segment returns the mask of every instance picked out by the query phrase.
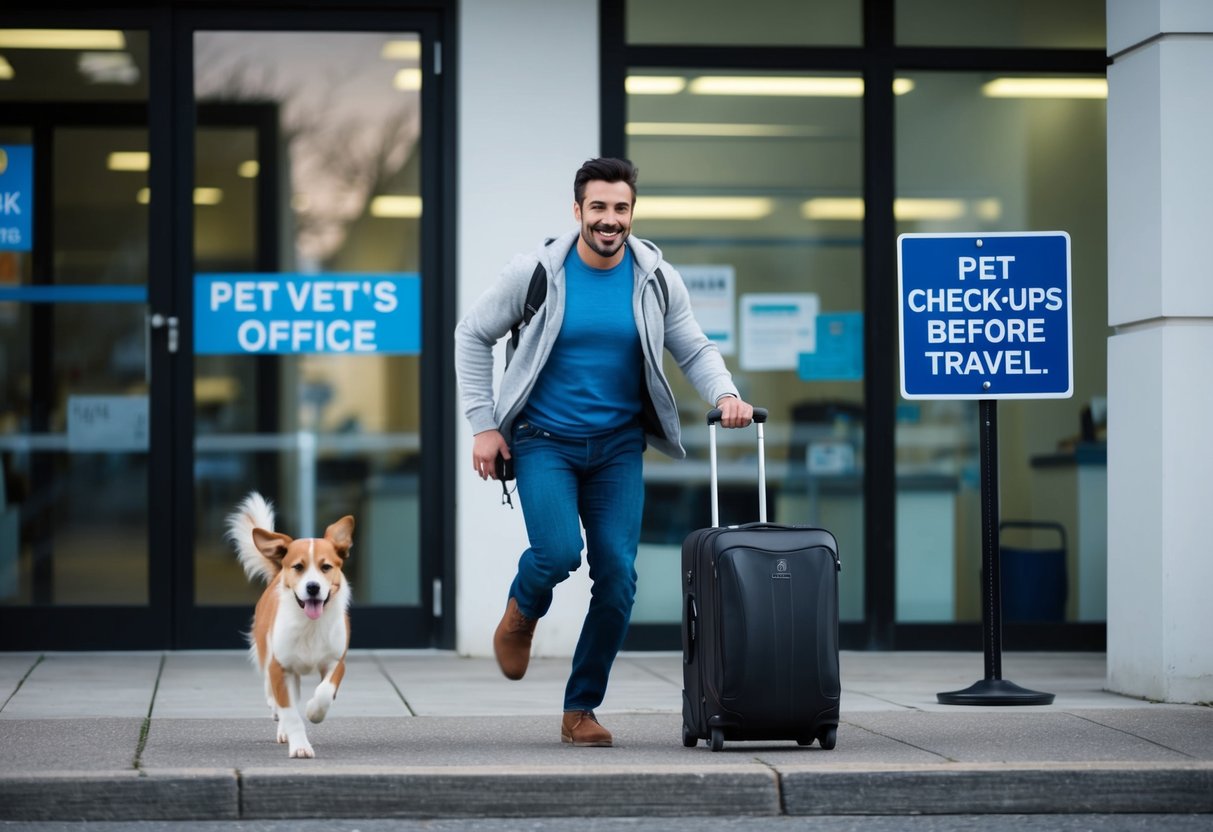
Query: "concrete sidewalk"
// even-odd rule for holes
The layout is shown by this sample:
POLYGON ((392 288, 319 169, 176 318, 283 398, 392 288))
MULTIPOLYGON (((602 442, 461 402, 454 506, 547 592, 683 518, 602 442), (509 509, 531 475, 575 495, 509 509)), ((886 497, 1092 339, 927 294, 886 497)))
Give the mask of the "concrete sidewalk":
POLYGON ((0 820, 119 820, 356 817, 388 818, 976 813, 1155 812, 1213 813, 1213 708, 1149 703, 1104 692, 1105 660, 1103 654, 1004 654, 1002 676, 1026 688, 1056 693, 1054 705, 1033 707, 942 706, 935 693, 965 688, 983 676, 983 658, 977 653, 843 653, 842 718, 834 751, 787 742, 727 742, 720 753, 681 744, 681 657, 676 654, 623 654, 617 662, 607 700, 596 713, 617 739, 614 749, 574 748, 559 743, 560 709, 568 659, 536 659, 520 683, 503 679, 492 661, 427 651, 357 651, 350 656, 345 682, 326 723, 307 726, 317 759, 292 761, 276 740, 259 679, 243 652, 0 654, 0 820))

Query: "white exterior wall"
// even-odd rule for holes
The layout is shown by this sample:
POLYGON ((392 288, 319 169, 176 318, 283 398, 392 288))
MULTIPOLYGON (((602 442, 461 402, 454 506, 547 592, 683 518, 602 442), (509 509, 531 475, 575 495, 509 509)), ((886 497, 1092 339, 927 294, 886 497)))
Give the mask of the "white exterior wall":
MULTIPOLYGON (((461 316, 516 254, 537 247, 544 239, 574 228, 572 177, 585 160, 599 155, 599 44, 596 0, 462 0, 460 7, 458 118, 458 303, 461 316)), ((463 655, 492 656, 491 637, 503 611, 518 557, 527 545, 522 511, 501 505, 500 483, 481 481, 471 469, 472 435, 460 408, 456 460, 457 651, 463 655)), ((558 588, 550 613, 540 622, 535 635, 535 655, 571 655, 590 599, 585 566, 558 588)))
POLYGON ((1213 503, 1213 432, 1208 425, 1213 406, 1213 259, 1209 231, 1213 224, 1213 103, 1208 82, 1213 76, 1213 5, 1205 0, 1108 0, 1109 98, 1108 102, 1109 324, 1115 328, 1108 350, 1108 685, 1113 691, 1172 702, 1213 702, 1213 602, 1213 548, 1208 514, 1213 503))

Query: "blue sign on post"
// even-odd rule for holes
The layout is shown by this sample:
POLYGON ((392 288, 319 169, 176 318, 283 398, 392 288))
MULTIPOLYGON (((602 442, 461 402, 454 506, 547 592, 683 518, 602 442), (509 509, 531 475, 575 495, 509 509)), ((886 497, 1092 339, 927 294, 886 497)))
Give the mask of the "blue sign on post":
POLYGON ((0 250, 21 251, 31 251, 33 246, 32 222, 33 206, 33 148, 27 145, 0 145, 0 250))
POLYGON ((898 239, 898 271, 900 306, 901 394, 906 399, 971 399, 1068 398, 1073 392, 1072 353, 1070 239, 1066 231, 1017 233, 903 234, 898 239))

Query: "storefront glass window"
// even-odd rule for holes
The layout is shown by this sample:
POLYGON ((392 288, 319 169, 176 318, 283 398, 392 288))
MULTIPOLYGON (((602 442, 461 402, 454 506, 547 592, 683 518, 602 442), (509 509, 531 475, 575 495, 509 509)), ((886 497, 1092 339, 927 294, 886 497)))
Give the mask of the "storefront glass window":
MULTIPOLYGON (((641 172, 633 233, 655 242, 688 283, 698 320, 719 345, 745 399, 771 410, 766 436, 769 520, 826 526, 847 541, 841 584, 841 618, 863 619, 863 445, 862 264, 861 147, 862 78, 844 74, 783 74, 634 69, 628 79, 627 152, 641 172)), ((679 548, 690 529, 710 525, 706 406, 673 365, 667 371, 680 405, 689 460, 675 463, 652 451, 646 461, 647 502, 638 571, 642 574, 633 622, 678 622, 680 613, 679 548)), ((757 520, 756 432, 752 430, 720 431, 722 524, 757 520)))
POLYGON ((1000 0, 996 2, 975 2, 971 0, 896 0, 895 30, 897 43, 904 46, 952 46, 961 47, 1104 48, 1106 39, 1105 0, 1000 0))
POLYGON ((798 0, 754 0, 740 7, 730 0, 628 0, 626 7, 627 42, 634 45, 653 44, 754 46, 803 45, 859 45, 862 35, 862 0, 815 0, 811 3, 798 0))
MULTIPOLYGON (((1056 591, 1058 599, 1046 616, 1038 611, 1024 615, 1058 621, 1104 621, 1105 615, 1106 472, 1103 439, 1107 326, 1105 133, 1106 85, 1103 78, 1005 76, 992 73, 920 73, 909 76, 914 90, 896 100, 897 223, 899 232, 1066 231, 1071 236, 1074 394, 1071 399, 998 401, 1001 519, 1036 524, 1061 524, 1065 540, 1050 526, 1008 529, 1003 536, 1003 620, 1015 622, 1023 599, 1056 591), (1017 561, 1043 551, 1025 571, 1017 561)), ((896 616, 900 623, 980 620, 981 528, 977 402, 950 400, 900 400, 896 416, 897 523, 896 616)))

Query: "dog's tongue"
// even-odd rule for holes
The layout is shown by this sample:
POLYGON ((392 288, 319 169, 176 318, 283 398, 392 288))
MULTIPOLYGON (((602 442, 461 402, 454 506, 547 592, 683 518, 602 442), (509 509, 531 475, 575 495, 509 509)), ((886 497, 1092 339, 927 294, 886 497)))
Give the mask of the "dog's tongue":
POLYGON ((314 620, 319 618, 323 611, 323 602, 317 599, 309 599, 304 602, 304 612, 310 619, 314 620))

